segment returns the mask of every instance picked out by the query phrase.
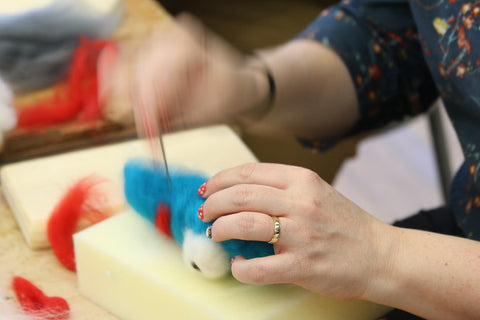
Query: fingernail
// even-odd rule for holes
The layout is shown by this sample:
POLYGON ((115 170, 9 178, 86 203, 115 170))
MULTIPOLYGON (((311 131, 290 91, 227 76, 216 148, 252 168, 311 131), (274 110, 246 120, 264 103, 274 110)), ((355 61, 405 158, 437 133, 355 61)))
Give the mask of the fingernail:
POLYGON ((210 225, 206 230, 206 234, 207 238, 212 239, 212 228, 210 225))
POLYGON ((232 258, 231 259, 231 264, 233 264, 236 258, 234 257, 232 258))
POLYGON ((199 219, 203 220, 204 216, 203 209, 204 211, 204 206, 203 204, 199 207, 198 212, 197 214, 199 219))
POLYGON ((204 182, 199 188, 197 192, 199 194, 197 195, 203 196, 205 194, 206 190, 206 186, 207 182, 204 182))

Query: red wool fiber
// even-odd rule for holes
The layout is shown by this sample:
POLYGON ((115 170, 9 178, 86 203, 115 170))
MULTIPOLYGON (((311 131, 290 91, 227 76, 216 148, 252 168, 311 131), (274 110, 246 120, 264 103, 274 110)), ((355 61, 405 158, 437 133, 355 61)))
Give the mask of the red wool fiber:
POLYGON ((58 260, 68 269, 74 271, 76 270, 73 240, 73 234, 77 231, 80 219, 86 219, 91 225, 111 216, 106 212, 98 208, 106 208, 101 202, 107 200, 94 187, 105 181, 92 175, 84 178, 80 180, 70 188, 56 206, 50 216, 47 227, 47 232, 51 247, 58 260))
POLYGON ((24 312, 37 318, 48 320, 64 320, 69 318, 70 312, 69 306, 66 300, 60 297, 47 297, 40 289, 24 278, 15 276, 12 282, 12 287, 21 306, 24 312))
POLYGON ((85 122, 94 120, 100 117, 103 105, 100 101, 98 95, 97 65, 97 61, 102 50, 107 47, 111 47, 116 48, 112 41, 101 40, 91 40, 85 37, 80 37, 80 43, 74 52, 68 73, 68 78, 66 82, 56 86, 52 96, 35 102, 29 105, 22 106, 18 106, 18 127, 23 128, 41 128, 47 126, 56 124, 75 119, 79 122, 85 122))
POLYGON ((173 236, 171 230, 171 214, 170 209, 168 205, 163 203, 160 203, 157 207, 155 219, 155 225, 158 230, 168 237, 173 238, 173 236))

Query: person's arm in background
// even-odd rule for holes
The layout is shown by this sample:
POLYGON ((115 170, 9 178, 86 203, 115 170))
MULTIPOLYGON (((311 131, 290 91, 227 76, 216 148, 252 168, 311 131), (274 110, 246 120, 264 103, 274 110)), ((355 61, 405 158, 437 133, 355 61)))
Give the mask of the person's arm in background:
POLYGON ((119 105, 131 100, 131 87, 134 83, 136 93, 148 106, 157 107, 166 126, 170 126, 173 130, 186 127, 226 121, 246 121, 260 127, 312 138, 320 138, 342 135, 350 129, 359 117, 355 89, 347 69, 336 53, 321 43, 309 40, 292 41, 276 48, 260 52, 263 61, 252 55, 243 55, 207 30, 191 16, 183 15, 178 18, 176 23, 161 24, 149 41, 141 47, 140 52, 135 59, 118 59, 115 67, 103 72, 103 87, 119 105), (268 107, 269 87, 263 63, 269 66, 275 79, 276 93, 272 107, 268 107), (270 110, 266 117, 257 117, 263 114, 266 107, 270 110))
MULTIPOLYGON (((363 1, 342 4, 321 15, 296 39, 278 47, 259 52, 262 59, 272 72, 276 85, 276 94, 273 105, 268 115, 259 122, 303 138, 316 139, 340 137, 355 126, 354 132, 384 125, 393 119, 399 120, 406 114, 414 114, 427 109, 437 94, 426 67, 407 3, 397 1, 384 4, 380 1, 363 1), (371 17, 363 15, 358 3, 367 8, 367 12, 375 12, 371 17)), ((135 83, 136 93, 149 106, 156 107, 172 127, 180 127, 233 120, 244 114, 262 113, 268 100, 268 83, 260 62, 254 57, 242 54, 208 31, 201 24, 186 16, 178 18, 176 23, 164 23, 141 49, 134 65, 120 61, 121 68, 114 69, 120 74, 108 78, 123 83, 123 87, 113 84, 113 89, 123 97, 119 101, 130 101, 129 81, 135 83)))

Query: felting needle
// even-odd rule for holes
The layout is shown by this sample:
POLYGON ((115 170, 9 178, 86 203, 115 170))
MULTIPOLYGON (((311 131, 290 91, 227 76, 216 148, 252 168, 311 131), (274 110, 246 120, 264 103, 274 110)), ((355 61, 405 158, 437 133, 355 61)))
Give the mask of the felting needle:
POLYGON ((146 138, 148 142, 151 155, 153 161, 153 165, 156 170, 161 170, 160 165, 163 164, 169 189, 171 192, 171 182, 170 177, 163 140, 162 130, 159 123, 158 113, 155 107, 147 106, 142 97, 135 94, 134 90, 131 90, 131 99, 134 104, 134 115, 137 133, 142 138, 146 138))

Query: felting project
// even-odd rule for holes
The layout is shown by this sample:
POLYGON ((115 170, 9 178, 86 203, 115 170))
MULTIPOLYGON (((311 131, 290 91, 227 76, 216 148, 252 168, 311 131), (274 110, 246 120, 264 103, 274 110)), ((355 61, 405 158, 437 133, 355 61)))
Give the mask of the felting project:
POLYGON ((197 194, 198 187, 209 178, 197 172, 193 172, 185 168, 176 168, 170 169, 170 184, 168 184, 165 171, 146 161, 140 160, 130 160, 125 166, 124 170, 125 182, 124 186, 126 199, 133 209, 149 221, 163 234, 174 239, 182 248, 183 259, 187 266, 202 273, 206 278, 219 278, 230 272, 230 259, 240 254, 248 259, 258 257, 268 256, 274 253, 272 245, 265 242, 237 240, 232 240, 216 243, 210 240, 206 235, 206 230, 213 223, 205 223, 197 217, 197 211, 204 202, 203 198, 197 194))
POLYGON ((12 86, 15 92, 26 92, 46 87, 52 84, 65 74, 80 36, 92 38, 107 38, 121 22, 123 15, 122 0, 105 0, 101 1, 89 0, 36 0, 34 1, 1 1, 0 6, 0 62, 0 72, 12 86))

